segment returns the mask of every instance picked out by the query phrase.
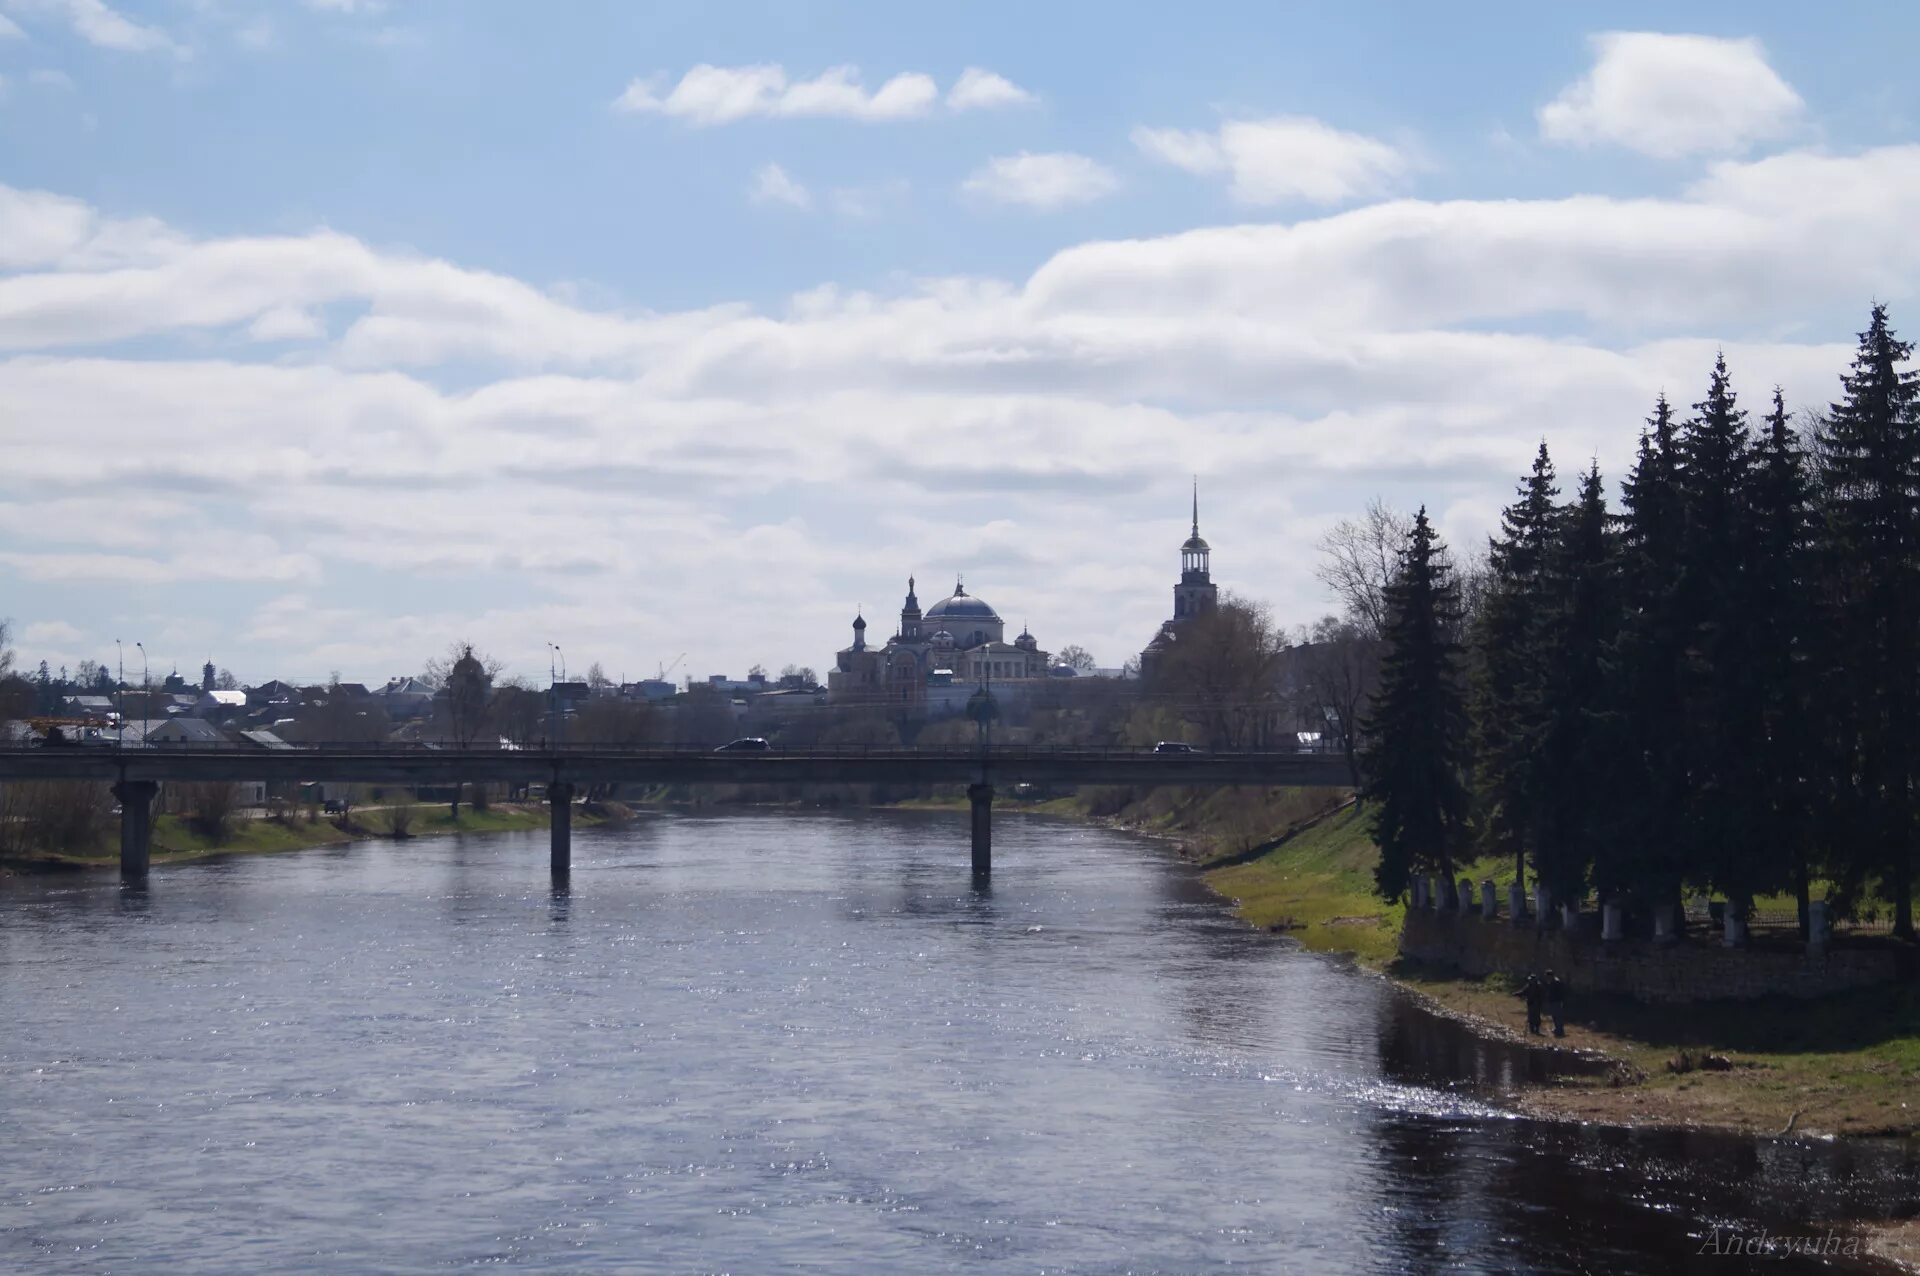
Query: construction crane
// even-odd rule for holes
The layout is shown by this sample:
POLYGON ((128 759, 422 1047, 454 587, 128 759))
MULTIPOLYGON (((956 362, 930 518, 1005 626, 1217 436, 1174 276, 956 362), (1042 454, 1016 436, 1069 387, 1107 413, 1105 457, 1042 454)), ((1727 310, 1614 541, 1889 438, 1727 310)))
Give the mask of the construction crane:
POLYGON ((683 661, 687 652, 681 652, 670 665, 661 666, 655 680, 664 682, 667 678, 683 661))

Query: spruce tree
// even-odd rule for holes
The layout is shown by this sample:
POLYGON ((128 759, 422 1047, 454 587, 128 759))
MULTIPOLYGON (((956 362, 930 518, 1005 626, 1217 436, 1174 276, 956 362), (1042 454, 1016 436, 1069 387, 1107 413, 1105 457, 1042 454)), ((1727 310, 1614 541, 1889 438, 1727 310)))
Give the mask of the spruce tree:
POLYGON ((1595 463, 1582 475, 1575 501, 1565 510, 1545 564, 1540 649, 1541 680, 1532 821, 1536 872, 1557 899, 1578 899, 1585 893, 1590 870, 1605 857, 1617 834, 1616 804, 1621 791, 1619 718, 1607 703, 1613 648, 1619 629, 1617 562, 1600 473, 1595 463))
POLYGON ((1456 858, 1467 845, 1468 795, 1462 770, 1468 724, 1459 676, 1460 648, 1451 636, 1457 631, 1460 603, 1445 550, 1422 508, 1417 515, 1395 577, 1385 594, 1388 615, 1379 687, 1366 731, 1370 741, 1362 759, 1366 780, 1364 794, 1372 804, 1372 831, 1381 853, 1375 881, 1383 898, 1399 898, 1414 873, 1432 871, 1451 884, 1456 858))
POLYGON ((1913 820, 1916 775, 1915 712, 1920 705, 1920 446, 1920 385, 1906 364, 1913 346, 1896 338, 1888 323, 1885 306, 1875 305, 1849 372, 1842 377, 1843 395, 1816 429, 1823 519, 1821 561, 1831 607, 1823 620, 1831 635, 1832 684, 1846 692, 1846 774, 1851 777, 1848 876, 1855 881, 1873 873, 1894 905, 1896 935, 1912 939, 1913 820))
POLYGON ((1802 937, 1809 923, 1813 814, 1824 798, 1816 779, 1826 769, 1816 747, 1811 676, 1815 634, 1812 627, 1811 486, 1805 454, 1787 416, 1781 391, 1777 387, 1764 429, 1754 446, 1747 505, 1752 526, 1748 535, 1746 617, 1756 676, 1759 731, 1755 739, 1751 799, 1760 805, 1755 854, 1772 877, 1785 877, 1795 891, 1802 937))
POLYGON ((1476 653, 1473 701, 1476 789, 1488 847, 1514 857, 1516 881, 1525 882, 1525 854, 1537 831, 1532 817, 1539 807, 1534 773, 1541 725, 1541 688, 1544 672, 1540 650, 1545 571, 1558 520, 1558 490, 1547 444, 1542 440, 1529 475, 1521 481, 1516 501, 1503 511, 1500 534, 1489 545, 1487 592, 1473 636, 1476 653))
POLYGON ((1676 609, 1686 643, 1682 677, 1683 738, 1689 785, 1681 829, 1684 864, 1691 876, 1725 890, 1731 908, 1744 918, 1753 896, 1779 884, 1756 853, 1760 829, 1753 785, 1758 769, 1755 751, 1759 729, 1760 672, 1753 657, 1753 620, 1748 613, 1751 521, 1748 508, 1751 440, 1722 356, 1716 358, 1707 395, 1679 435, 1682 460, 1677 477, 1682 506, 1676 609))
POLYGON ((1619 763, 1623 776, 1618 839, 1596 866, 1596 879, 1604 892, 1654 905, 1678 905, 1684 865, 1681 835, 1688 781, 1682 733, 1681 693, 1686 634, 1677 607, 1683 505, 1679 486, 1681 457, 1671 406, 1662 394, 1642 434, 1635 463, 1622 485, 1619 527, 1619 588, 1623 615, 1608 704, 1630 726, 1619 763))

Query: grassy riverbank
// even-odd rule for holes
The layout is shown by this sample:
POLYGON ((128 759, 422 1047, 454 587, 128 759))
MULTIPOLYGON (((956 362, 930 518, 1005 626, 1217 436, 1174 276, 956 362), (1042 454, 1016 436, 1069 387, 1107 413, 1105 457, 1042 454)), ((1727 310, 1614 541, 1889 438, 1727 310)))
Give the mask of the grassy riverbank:
MULTIPOLYGON (((1782 1131, 1913 1136, 1920 1131, 1920 988, 1907 984, 1814 1001, 1784 999, 1650 1007, 1623 997, 1576 997, 1562 1047, 1596 1053, 1616 1062, 1609 1075, 1561 1082, 1511 1096, 1517 1106, 1540 1115, 1614 1123, 1715 1127, 1765 1135, 1782 1131)), ((1476 979, 1403 961, 1397 947, 1403 909, 1374 895, 1372 873, 1377 856, 1363 811, 1352 804, 1314 818, 1334 795, 1295 798, 1244 791, 1203 801, 1166 797, 1106 813, 1116 822, 1178 838, 1186 854, 1208 866, 1205 879, 1252 925, 1286 934, 1311 950, 1347 954, 1490 1035, 1528 1041, 1514 980, 1503 976, 1476 979), (1263 820, 1292 833, 1249 847, 1244 829, 1263 820)), ((1512 865, 1489 862, 1462 867, 1474 880, 1511 881, 1512 865)), ((1098 796, 1072 800, 1077 814, 1097 813, 1098 796)))
MULTIPOLYGON (((496 803, 481 811, 463 805, 456 821, 446 805, 358 808, 348 818, 328 817, 309 822, 303 814, 282 819, 238 819, 223 837, 212 838, 177 815, 157 815, 152 838, 152 862, 158 864, 237 854, 269 854, 368 839, 399 840, 432 836, 542 830, 549 826, 545 805, 496 803), (405 831, 397 836, 396 825, 405 831)), ((118 865, 117 844, 104 843, 80 852, 33 852, 0 861, 0 867, 32 867, 104 868, 118 865)), ((578 828, 622 818, 624 807, 576 807, 572 823, 578 828)))

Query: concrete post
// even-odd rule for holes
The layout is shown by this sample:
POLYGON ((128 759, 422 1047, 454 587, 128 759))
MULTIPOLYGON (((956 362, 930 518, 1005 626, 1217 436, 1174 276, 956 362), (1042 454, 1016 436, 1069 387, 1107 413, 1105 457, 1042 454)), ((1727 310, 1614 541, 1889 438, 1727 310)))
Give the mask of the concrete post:
POLYGON ((1458 880, 1456 894, 1456 906, 1463 915, 1470 913, 1474 907, 1475 892, 1471 879, 1463 876, 1458 880))
POLYGON ((1654 938, 1657 943, 1666 944, 1677 943, 1679 936, 1676 921, 1676 907, 1671 903, 1662 903, 1655 906, 1654 913, 1654 938))
POLYGON ((1619 903, 1610 901, 1602 905, 1602 941, 1618 941, 1624 937, 1623 921, 1623 911, 1619 903))
POLYGON ((1823 954, 1829 942, 1830 932, 1829 906, 1826 900, 1815 900, 1810 902, 1807 948, 1810 954, 1823 954))
POLYGON ((1482 914, 1485 919, 1492 920, 1497 918, 1498 906, 1496 888, 1491 879, 1484 879, 1481 884, 1481 892, 1482 914))
POLYGON ((1579 909, 1577 903, 1564 903, 1561 907, 1563 929, 1570 934, 1576 930, 1578 925, 1579 909))
POLYGON ((991 873, 991 808, 994 789, 989 783, 970 784, 968 790, 971 812, 971 867, 975 879, 986 879, 991 873))
POLYGON ((1439 911, 1449 912, 1456 911, 1458 904, 1456 885, 1452 879, 1444 876, 1438 879, 1439 895, 1436 906, 1439 911))
POLYGON ((1745 916, 1729 901, 1723 912, 1724 922, 1723 947, 1736 948, 1745 946, 1747 938, 1747 928, 1745 916))
POLYGON ((1508 893, 1511 925, 1522 925, 1526 919, 1526 894, 1518 878, 1509 884, 1508 893))
POLYGON ((149 870, 152 821, 151 804, 159 786, 153 781, 132 781, 122 780, 111 788, 121 807, 120 867, 123 880, 145 880, 149 870))
POLYGON ((571 858, 571 816, 574 787, 570 782, 554 781, 547 786, 550 806, 550 869, 553 877, 562 878, 570 876, 571 858))
POLYGON ((1552 893, 1544 884, 1536 881, 1534 892, 1534 901, 1536 924, 1538 929, 1548 929, 1551 917, 1552 893))

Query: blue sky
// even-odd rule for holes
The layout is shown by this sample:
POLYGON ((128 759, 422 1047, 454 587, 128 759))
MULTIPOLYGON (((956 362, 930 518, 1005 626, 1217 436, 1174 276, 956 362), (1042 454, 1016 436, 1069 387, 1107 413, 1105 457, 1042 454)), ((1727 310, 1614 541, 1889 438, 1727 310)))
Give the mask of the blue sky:
POLYGON ((1077 641, 1117 665, 1166 613, 1188 475, 1198 472, 1220 580, 1297 624, 1328 609, 1311 572, 1317 535, 1372 496, 1433 507, 1456 540, 1482 537, 1543 434, 1569 470, 1591 455, 1617 470, 1653 391, 1691 402, 1719 345, 1752 404, 1778 381, 1798 408, 1822 403, 1871 298, 1902 304, 1913 286, 1920 173, 1908 6, 1854 6, 1840 22, 1807 5, 1563 6, 984 4, 952 6, 0 0, 0 605, 25 660, 101 658, 116 635, 186 668, 208 655, 245 676, 385 678, 466 637, 532 674, 551 642, 634 675, 686 649, 703 672, 831 661, 856 603, 889 620, 908 571, 941 584, 954 572, 1052 647, 1077 641))

